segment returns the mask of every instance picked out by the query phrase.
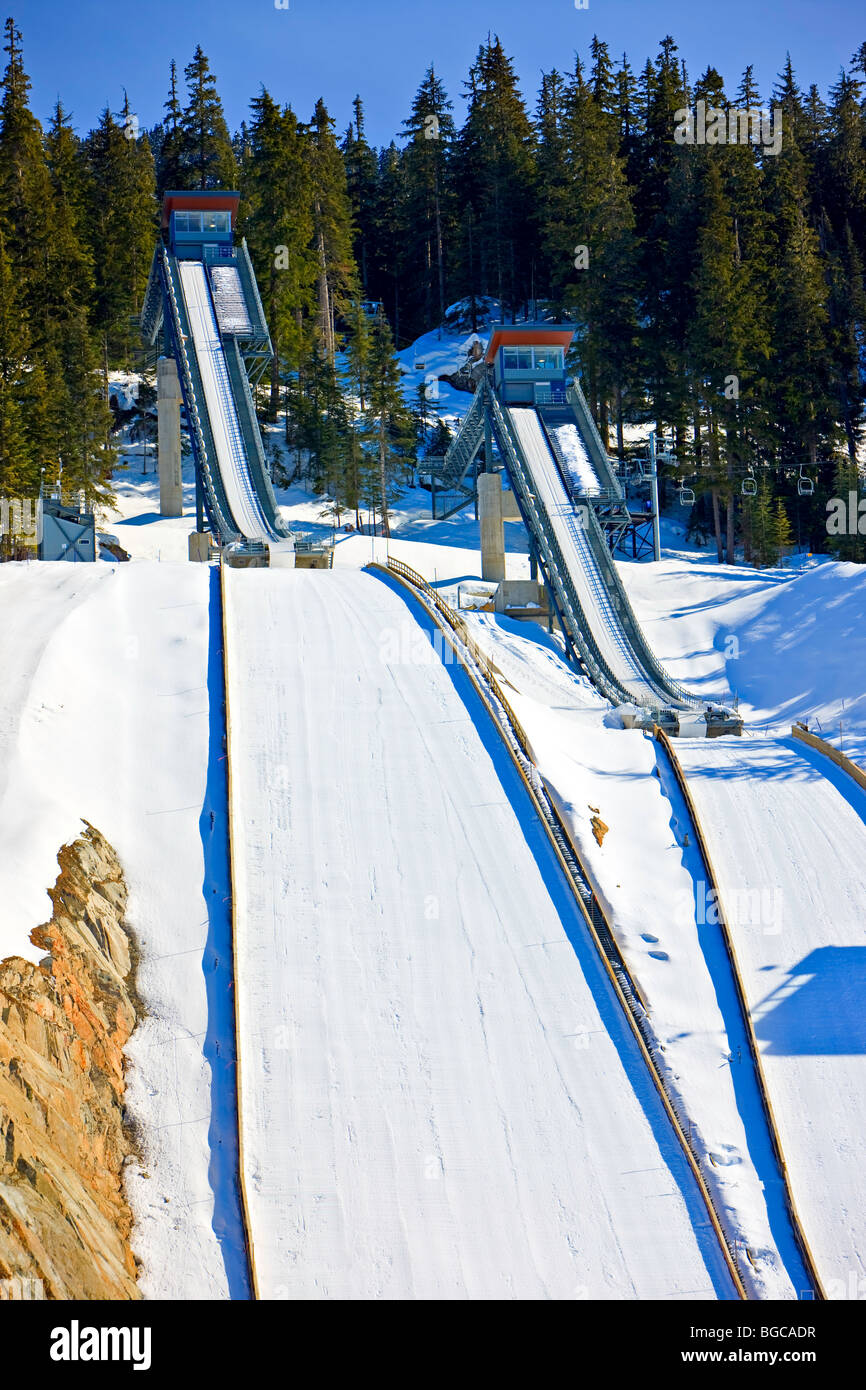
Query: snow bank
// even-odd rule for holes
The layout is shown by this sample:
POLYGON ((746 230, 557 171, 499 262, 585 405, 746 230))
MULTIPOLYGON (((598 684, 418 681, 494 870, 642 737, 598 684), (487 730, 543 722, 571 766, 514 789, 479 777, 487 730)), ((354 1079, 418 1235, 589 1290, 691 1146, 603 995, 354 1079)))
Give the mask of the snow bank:
POLYGON ((814 557, 795 570, 777 569, 766 571, 718 565, 677 555, 650 566, 621 561, 619 569, 644 631, 666 669, 698 694, 728 704, 736 694, 748 725, 770 725, 774 731, 788 732, 794 720, 806 720, 837 742, 841 719, 847 752, 866 757, 866 630, 861 617, 866 608, 866 567, 814 557))
POLYGON ((220 1111, 226 1096, 217 1049, 231 1039, 228 951, 219 944, 219 913, 225 914, 224 804, 209 770, 220 754, 211 747, 211 710, 220 721, 219 694, 212 689, 208 567, 192 565, 77 566, 60 564, 0 565, 0 754, 0 890, 3 954, 38 955, 26 940, 30 929, 51 917, 46 889, 56 878, 56 851, 78 834, 84 817, 106 836, 118 853, 129 887, 128 923, 142 950, 138 985, 149 1012, 129 1043, 128 1105, 142 1132, 144 1167, 127 1172, 128 1192, 136 1222, 132 1244, 145 1265, 140 1285, 149 1296, 222 1298, 241 1288, 239 1241, 230 1176, 208 1143, 213 1121, 230 1149, 232 1132, 220 1111))

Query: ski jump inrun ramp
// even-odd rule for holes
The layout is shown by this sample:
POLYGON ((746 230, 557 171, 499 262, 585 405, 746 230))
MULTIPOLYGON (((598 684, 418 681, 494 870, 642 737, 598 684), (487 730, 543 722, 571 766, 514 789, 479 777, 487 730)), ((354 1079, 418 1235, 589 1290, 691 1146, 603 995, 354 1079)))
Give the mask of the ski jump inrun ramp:
POLYGON ((532 552, 540 566, 567 645, 601 693, 615 705, 636 705, 652 718, 676 732, 739 732, 743 723, 733 711, 701 699, 672 679, 657 659, 639 625, 614 562, 595 508, 603 498, 612 506, 623 506, 621 488, 592 423, 588 409, 575 387, 569 394, 573 417, 563 424, 563 411, 502 404, 488 381, 480 382, 470 410, 439 471, 437 487, 470 497, 465 480, 488 432, 496 446, 530 538, 532 552))

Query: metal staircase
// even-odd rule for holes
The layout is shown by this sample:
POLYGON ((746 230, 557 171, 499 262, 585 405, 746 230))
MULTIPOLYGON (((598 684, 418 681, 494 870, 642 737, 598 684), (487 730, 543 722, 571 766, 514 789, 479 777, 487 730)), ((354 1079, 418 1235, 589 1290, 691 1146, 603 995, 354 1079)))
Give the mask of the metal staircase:
POLYGON ((484 441, 485 417, 485 395, 486 384, 482 381, 478 385, 469 411, 456 438, 449 447, 442 462, 433 475, 433 516, 439 519, 443 519, 457 512, 473 498, 475 491, 474 461, 484 441), (469 471, 473 469, 470 483, 465 482, 469 471))

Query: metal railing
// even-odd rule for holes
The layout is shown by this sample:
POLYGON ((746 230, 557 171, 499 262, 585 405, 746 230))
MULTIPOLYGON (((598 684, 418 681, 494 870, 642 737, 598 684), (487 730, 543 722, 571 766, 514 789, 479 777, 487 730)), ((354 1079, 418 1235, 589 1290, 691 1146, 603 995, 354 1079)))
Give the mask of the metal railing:
POLYGON ((267 342, 268 347, 272 350, 267 322, 245 237, 238 248, 237 266, 251 323, 253 327, 253 336, 267 342))
POLYGON ((656 657, 639 624, 593 508, 586 508, 588 515, 585 529, 595 560, 614 602, 617 614, 631 646, 640 663, 666 698, 690 708, 702 708, 705 702, 692 694, 683 686, 668 675, 656 657))
POLYGON ((621 504, 623 494, 577 381, 568 392, 568 400, 602 485, 597 495, 579 494, 570 482, 560 454, 539 417, 570 500, 585 513, 584 527, 595 564, 624 638, 657 697, 636 695, 621 682, 601 653, 576 590, 546 509, 536 496, 532 474, 509 419, 487 380, 482 380, 460 431, 435 474, 436 490, 456 494, 484 436, 485 414, 489 410, 500 449, 508 468, 523 517, 536 542, 560 618, 568 638, 599 690, 615 704, 634 703, 659 712, 670 705, 699 709, 705 703, 668 675, 655 655, 641 629, 589 499, 621 504))
POLYGON ((287 538, 292 534, 280 515, 271 480, 268 472, 252 394, 237 339, 233 336, 223 340, 223 344, 231 387, 242 435, 245 454, 254 486, 267 523, 276 536, 287 538))
POLYGON ((548 516, 534 491, 534 484, 520 445, 504 412, 491 390, 489 401, 498 442, 505 457, 517 500, 539 552, 539 558, 546 573, 562 625, 593 682, 605 697, 615 704, 635 703, 633 696, 622 686, 606 663, 592 635, 590 627, 548 516))
POLYGON ((704 703, 668 676, 652 651, 639 625, 593 509, 585 500, 580 502, 581 520, 596 566, 625 639, 656 692, 657 699, 638 695, 625 687, 606 662, 592 636, 588 618, 580 602, 546 510, 535 496, 532 475, 507 417, 491 392, 493 415, 508 440, 510 465, 520 472, 528 512, 535 517, 536 541, 542 538, 554 557, 555 568, 568 595, 567 608, 574 614, 574 628, 580 632, 585 644, 590 644, 595 663, 607 676, 603 692, 616 703, 629 702, 658 711, 672 703, 689 708, 702 708, 704 703))
POLYGON ((459 486, 478 449, 483 438, 484 426, 484 392, 487 388, 485 383, 479 382, 471 406, 457 436, 446 452, 441 468, 436 471, 437 491, 454 490, 459 486))
POLYGON ((237 257, 237 248, 226 244, 203 244, 203 261, 208 264, 234 261, 237 257))
POLYGON ((163 314, 163 290, 161 280, 161 254, 165 250, 160 243, 154 253, 141 312, 139 328, 143 338, 148 345, 153 345, 159 329, 163 314))

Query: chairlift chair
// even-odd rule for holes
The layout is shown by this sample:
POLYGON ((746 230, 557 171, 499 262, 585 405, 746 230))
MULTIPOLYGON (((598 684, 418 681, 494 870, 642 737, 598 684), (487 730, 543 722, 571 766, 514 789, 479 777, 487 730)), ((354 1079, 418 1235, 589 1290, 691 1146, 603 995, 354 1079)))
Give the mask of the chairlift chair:
POLYGON ((694 505, 695 501, 695 493, 692 487, 687 487, 684 483, 680 485, 679 494, 679 501, 681 505, 686 506, 694 505))
POLYGON ((801 496, 811 496, 814 492, 814 482, 810 475, 803 475, 803 469, 801 464, 798 479, 798 494, 801 496))
POLYGON ((741 487, 741 492, 744 497, 753 497, 757 495, 757 483, 753 471, 750 467, 748 476, 742 480, 741 487))

